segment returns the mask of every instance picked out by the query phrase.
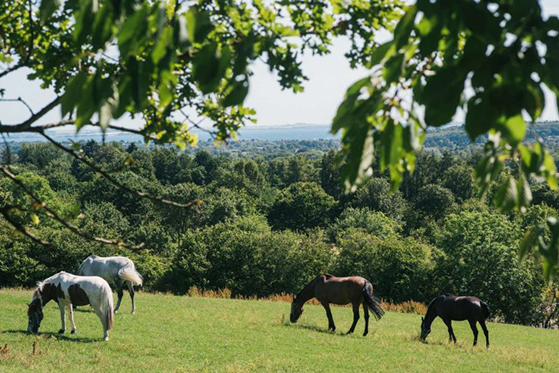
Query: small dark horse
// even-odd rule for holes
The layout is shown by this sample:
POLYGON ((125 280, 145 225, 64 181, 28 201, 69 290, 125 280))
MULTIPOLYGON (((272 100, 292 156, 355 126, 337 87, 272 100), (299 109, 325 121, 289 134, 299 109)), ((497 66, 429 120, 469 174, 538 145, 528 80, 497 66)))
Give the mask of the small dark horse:
POLYGON ((363 305, 365 321, 365 328, 363 336, 368 335, 369 313, 369 308, 377 320, 383 316, 384 312, 381 308, 378 299, 373 296, 373 287, 369 281, 361 277, 337 277, 327 274, 317 277, 304 287, 302 291, 294 298, 291 307, 290 321, 295 324, 303 312, 303 304, 314 297, 322 304, 326 311, 329 323, 328 329, 332 331, 336 329, 330 308, 330 303, 341 305, 345 305, 351 303, 353 307, 354 319, 348 334, 353 333, 356 325, 360 317, 359 312, 359 308, 361 304, 363 305))
POLYGON ((484 332, 486 339, 486 347, 489 348, 489 334, 486 326, 485 321, 489 316, 489 309, 486 303, 475 297, 467 296, 456 296, 448 294, 444 294, 433 299, 429 305, 424 319, 422 316, 421 333, 421 339, 425 340, 428 335, 431 331, 431 324, 438 315, 448 327, 449 337, 449 341, 454 341, 456 344, 456 337, 453 331, 451 321, 455 320, 459 321, 468 320, 474 335, 474 340, 473 345, 477 346, 478 330, 475 323, 479 322, 484 332))

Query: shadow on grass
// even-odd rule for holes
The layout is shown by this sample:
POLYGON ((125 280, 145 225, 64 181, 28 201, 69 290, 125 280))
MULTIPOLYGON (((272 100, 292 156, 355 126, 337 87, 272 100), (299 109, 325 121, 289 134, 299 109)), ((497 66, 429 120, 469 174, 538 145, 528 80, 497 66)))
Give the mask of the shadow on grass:
POLYGON ((95 339, 91 338, 74 336, 70 337, 63 334, 60 334, 56 332, 41 332, 37 335, 33 335, 25 330, 6 330, 1 333, 6 334, 22 334, 37 337, 43 337, 49 339, 55 339, 65 341, 87 343, 101 342, 104 340, 101 338, 95 339))
POLYGON ((90 307, 80 307, 73 309, 73 312, 88 313, 92 313, 94 312, 92 308, 90 307))
POLYGON ((341 337, 360 337, 362 336, 358 333, 348 334, 345 332, 339 331, 335 331, 333 332, 329 330, 313 325, 297 324, 282 324, 286 327, 289 327, 299 329, 303 329, 321 333, 333 335, 341 337))

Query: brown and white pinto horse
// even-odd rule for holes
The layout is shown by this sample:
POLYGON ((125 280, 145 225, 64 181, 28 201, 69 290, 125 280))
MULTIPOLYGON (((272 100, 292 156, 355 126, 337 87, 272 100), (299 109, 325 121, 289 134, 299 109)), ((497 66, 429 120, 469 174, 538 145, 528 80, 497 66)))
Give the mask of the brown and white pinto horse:
POLYGON ((290 321, 295 324, 303 312, 303 304, 312 298, 316 298, 325 308, 329 323, 328 329, 332 331, 336 329, 330 308, 330 303, 341 305, 352 304, 354 316, 353 323, 347 334, 352 334, 359 319, 359 307, 363 305, 365 321, 365 328, 363 336, 368 335, 369 313, 369 308, 378 321, 384 313, 377 298, 373 296, 373 287, 371 283, 364 278, 356 276, 348 277, 336 277, 328 274, 324 274, 317 277, 304 287, 302 291, 294 298, 291 307, 290 321))
POLYGON ((108 332, 113 326, 113 299, 112 292, 108 283, 102 278, 95 276, 76 276, 65 272, 61 272, 39 283, 28 306, 28 331, 37 335, 43 316, 42 310, 47 303, 52 300, 58 303, 60 310, 62 326, 58 333, 65 333, 65 307, 68 311, 72 327, 71 334, 76 333, 76 328, 73 317, 72 303, 79 306, 91 305, 103 325, 104 335, 104 340, 108 340, 108 332))

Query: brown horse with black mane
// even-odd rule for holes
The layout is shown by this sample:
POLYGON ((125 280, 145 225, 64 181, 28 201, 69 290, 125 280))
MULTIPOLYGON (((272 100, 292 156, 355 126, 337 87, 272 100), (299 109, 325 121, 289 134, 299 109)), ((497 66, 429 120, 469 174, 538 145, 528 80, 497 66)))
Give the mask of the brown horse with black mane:
POLYGON ((304 287, 302 291, 294 298, 291 307, 290 322, 296 323, 303 312, 303 304, 314 297, 322 304, 326 311, 329 323, 328 329, 332 331, 336 329, 330 308, 330 303, 341 305, 346 305, 351 303, 353 307, 354 319, 348 334, 353 333, 356 325, 360 317, 359 312, 360 305, 363 305, 365 321, 365 328, 363 336, 368 335, 369 308, 377 320, 381 318, 384 313, 377 298, 373 296, 373 287, 371 283, 364 278, 356 276, 348 277, 336 277, 328 274, 324 274, 317 277, 304 287))

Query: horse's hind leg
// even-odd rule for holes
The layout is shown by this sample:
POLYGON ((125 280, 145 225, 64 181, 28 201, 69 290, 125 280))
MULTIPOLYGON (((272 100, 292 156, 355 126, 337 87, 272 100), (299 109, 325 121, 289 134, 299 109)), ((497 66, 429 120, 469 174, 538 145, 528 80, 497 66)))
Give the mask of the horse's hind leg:
POLYGON ((328 326, 328 330, 334 332, 336 328, 334 322, 329 303, 322 303, 323 307, 325 308, 329 324, 328 326))
POLYGON ((116 280, 115 282, 118 299, 117 304, 115 308, 114 313, 117 313, 118 309, 119 310, 123 296, 123 282, 119 280, 116 280))
POLYGON ((478 330, 476 325, 476 321, 474 320, 468 320, 471 328, 474 335, 474 339, 473 346, 476 346, 477 344, 478 334, 478 330))
POLYGON ((71 334, 75 334, 76 332, 76 326, 74 320, 73 312, 73 308, 71 304, 67 305, 69 317, 71 324, 72 328, 71 330, 71 334))
POLYGON ((369 322, 369 311, 368 306, 364 301, 363 304, 364 313, 365 323, 365 328, 363 336, 367 336, 368 332, 369 322))
POLYGON ((484 333, 486 340, 486 346, 488 350, 490 345, 489 338, 489 333, 485 323, 485 320, 480 320, 479 322, 484 333))
POLYGON ((132 282, 128 281, 125 283, 127 283, 128 289, 130 294, 132 306, 132 310, 131 313, 134 314, 135 314, 135 307, 134 292, 134 288, 132 282))
POLYGON ((360 303, 353 303, 353 311, 354 317, 352 325, 350 329, 347 334, 352 334, 360 317, 359 312, 360 303))

